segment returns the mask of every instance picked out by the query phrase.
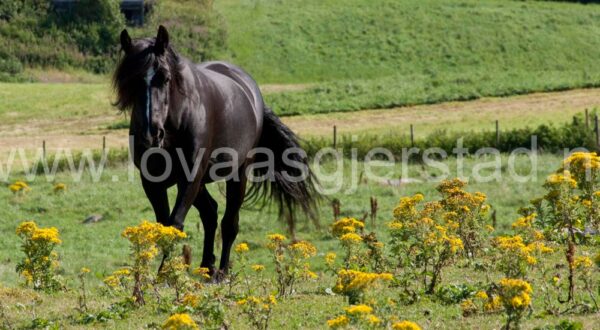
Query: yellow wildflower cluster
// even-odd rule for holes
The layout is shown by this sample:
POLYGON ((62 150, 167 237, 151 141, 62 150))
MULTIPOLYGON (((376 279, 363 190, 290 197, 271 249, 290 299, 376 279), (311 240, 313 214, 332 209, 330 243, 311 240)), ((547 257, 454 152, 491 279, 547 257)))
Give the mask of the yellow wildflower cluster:
POLYGON ((247 243, 239 243, 234 249, 235 252, 239 254, 241 254, 249 251, 249 247, 247 243))
POLYGON ((58 183, 54 185, 53 190, 56 193, 63 192, 67 190, 67 185, 63 183, 58 183))
POLYGON ((199 276, 205 279, 211 279, 210 273, 210 269, 206 267, 196 267, 192 272, 192 274, 199 276))
POLYGON ((340 238, 339 238, 342 243, 350 245, 355 244, 362 242, 362 237, 359 235, 355 233, 348 233, 341 235, 340 238))
POLYGON ((327 325, 331 328, 340 328, 348 326, 350 324, 359 328, 370 328, 378 326, 383 322, 380 318, 373 314, 373 308, 367 305, 361 304, 359 305, 353 305, 345 308, 345 314, 329 320, 327 321, 327 325))
MULTIPOLYGON (((150 262, 155 258, 160 249, 166 255, 171 255, 177 243, 187 237, 186 234, 175 227, 165 226, 159 223, 151 223, 145 220, 140 225, 128 227, 122 232, 122 236, 128 239, 131 244, 131 254, 133 261, 132 270, 134 281, 134 285, 133 294, 138 304, 144 304, 143 293, 145 288, 151 284, 149 269, 150 262)), ((159 275, 159 280, 168 282, 170 284, 177 282, 181 279, 182 272, 185 266, 181 257, 167 260, 163 265, 163 269, 159 275)))
POLYGON ((34 221, 27 221, 21 223, 16 229, 16 233, 22 240, 22 250, 25 254, 25 258, 18 264, 16 269, 19 274, 25 278, 26 284, 33 284, 34 289, 54 290, 59 289, 60 285, 55 275, 55 271, 58 267, 58 255, 53 250, 55 246, 62 243, 60 239, 58 229, 54 227, 44 228, 39 228, 34 221))
POLYGON ((530 305, 531 301, 530 295, 532 291, 531 285, 527 282, 523 280, 517 279, 504 278, 500 281, 499 286, 500 287, 499 292, 502 302, 506 310, 523 310, 530 305))
POLYGON ((17 235, 28 238, 36 242, 56 244, 61 244, 62 242, 59 237, 59 233, 58 229, 54 227, 44 228, 38 228, 34 221, 28 221, 22 223, 17 227, 16 232, 17 235))
POLYGON ((133 250, 140 251, 137 255, 141 258, 149 260, 155 257, 158 252, 157 246, 162 248, 166 252, 179 240, 186 238, 186 234, 175 227, 169 226, 164 226, 159 223, 151 223, 145 220, 140 225, 128 227, 122 232, 122 236, 126 238, 137 248, 133 250))
POLYGON ((16 182, 8 186, 9 190, 14 193, 16 194, 19 193, 23 194, 31 190, 29 186, 26 182, 20 181, 16 181, 16 182))
POLYGON ((280 234, 271 234, 266 237, 269 240, 268 247, 272 252, 275 265, 275 271, 277 275, 276 282, 278 286, 278 295, 283 296, 290 295, 294 290, 294 285, 301 279, 313 279, 319 276, 310 270, 310 265, 306 260, 316 255, 317 249, 310 243, 306 241, 300 241, 289 244, 285 244, 286 237, 280 234))
POLYGON ((325 264, 330 268, 334 266, 337 256, 335 253, 331 252, 330 252, 325 255, 325 264))
POLYGON ((338 273, 337 282, 333 289, 334 292, 348 296, 352 302, 358 301, 365 291, 377 281, 390 281, 393 279, 393 275, 389 273, 370 273, 353 270, 342 269, 338 273))
POLYGON ((331 319, 327 321, 327 325, 331 328, 340 328, 344 327, 348 325, 350 320, 346 315, 342 315, 332 319, 331 319))
POLYGON ((255 264, 250 267, 254 270, 253 271, 257 272, 261 272, 265 270, 265 266, 260 264, 255 264))
POLYGON ((593 266, 593 262, 592 261, 589 257, 585 256, 577 256, 576 258, 575 256, 573 263, 573 267, 576 269, 585 269, 590 268, 593 266))
MULTIPOLYGON (((394 211, 394 219, 388 226, 392 239, 390 243, 391 250, 399 260, 398 264, 403 265, 402 269, 405 276, 412 277, 417 276, 424 277, 424 283, 430 278, 427 291, 433 290, 440 276, 442 269, 449 264, 451 259, 467 248, 465 242, 461 237, 463 230, 468 232, 471 227, 465 220, 475 218, 473 210, 479 210, 485 199, 483 196, 470 194, 462 190, 464 182, 456 180, 442 182, 438 188, 444 197, 441 201, 428 202, 420 205, 423 197, 420 193, 410 197, 403 197, 394 211), (431 273, 436 274, 430 277, 431 273)), ((467 236, 473 248, 475 234, 467 236)))
POLYGON ((399 202, 399 203, 393 211, 394 218, 399 219, 412 219, 418 215, 417 204, 421 202, 425 197, 421 194, 416 194, 411 197, 402 197, 399 202))
POLYGON ((563 166, 560 171, 569 171, 576 182, 580 183, 591 182, 598 178, 598 174, 600 173, 600 157, 594 152, 590 153, 586 152, 576 152, 573 153, 563 161, 563 166))
POLYGON ((537 216, 536 212, 519 218, 512 224, 512 228, 516 229, 531 228, 532 228, 533 224, 534 221, 537 216))
POLYGON ((195 321, 189 315, 184 313, 174 314, 170 316, 162 326, 163 329, 168 330, 194 330, 199 328, 195 321))
POLYGON ((494 293, 489 294, 485 291, 481 290, 475 293, 474 299, 465 299, 461 304, 461 308, 464 316, 468 316, 482 311, 490 313, 497 312, 502 309, 502 302, 500 296, 494 293))
POLYGON ((352 233, 356 233, 358 231, 362 231, 366 225, 362 222, 354 218, 343 218, 338 220, 332 224, 331 229, 333 235, 339 238, 346 234, 352 233))
POLYGON ((397 330, 421 330, 421 327, 417 324, 416 323, 411 321, 404 320, 402 321, 396 322, 392 324, 392 329, 397 330))
POLYGON ((317 251, 317 250, 314 245, 306 241, 298 241, 300 242, 293 243, 288 246, 288 247, 291 252, 291 253, 296 254, 300 257, 306 259, 316 255, 317 251))
POLYGON ((131 282, 132 278, 131 274, 131 270, 127 268, 122 268, 115 271, 110 275, 104 278, 103 281, 109 288, 116 290, 127 289, 129 283, 131 282))
POLYGON ((267 329, 271 314, 275 305, 277 305, 277 300, 275 296, 271 295, 265 297, 251 296, 241 299, 236 302, 237 306, 241 308, 242 313, 248 317, 253 328, 260 329, 267 329))
POLYGON ((183 298, 182 300, 182 304, 183 306, 187 306, 192 308, 196 308, 200 303, 200 297, 197 295, 190 293, 186 293, 183 298))
POLYGON ((546 245, 541 241, 534 241, 528 244, 523 239, 522 235, 515 235, 513 236, 500 236, 494 239, 494 244, 498 251, 497 255, 498 261, 496 264, 498 269, 503 272, 506 276, 513 277, 521 277, 525 275, 529 266, 536 265, 538 262, 538 258, 543 254, 551 253, 555 251, 546 245))

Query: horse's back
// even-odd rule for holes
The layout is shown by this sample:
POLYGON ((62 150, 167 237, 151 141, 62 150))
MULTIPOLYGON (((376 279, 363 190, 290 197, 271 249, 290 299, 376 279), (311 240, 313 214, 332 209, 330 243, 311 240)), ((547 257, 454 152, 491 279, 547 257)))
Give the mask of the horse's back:
POLYGON ((257 116, 262 119, 262 115, 264 110, 264 102, 258 85, 254 79, 246 72, 241 68, 233 64, 221 61, 212 61, 208 62, 199 63, 198 68, 202 70, 209 70, 220 74, 230 79, 236 83, 246 95, 248 99, 252 104, 257 116))
POLYGON ((242 155, 246 155, 258 143, 262 130, 264 107, 263 99, 257 84, 250 75, 237 66, 224 62, 215 62, 198 63, 197 68, 216 88, 217 92, 212 95, 223 98, 221 107, 214 109, 218 128, 214 147, 218 148, 223 147, 232 148, 242 155))

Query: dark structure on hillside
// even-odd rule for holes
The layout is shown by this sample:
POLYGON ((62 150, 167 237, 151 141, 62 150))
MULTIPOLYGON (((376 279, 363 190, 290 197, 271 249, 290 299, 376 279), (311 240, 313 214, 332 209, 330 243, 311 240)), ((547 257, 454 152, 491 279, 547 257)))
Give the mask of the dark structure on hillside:
MULTIPOLYGON (((151 9, 154 4, 155 0, 120 0, 120 8, 129 25, 143 25, 145 16, 151 9)), ((71 11, 78 5, 79 0, 51 0, 54 9, 59 12, 63 13, 67 15, 71 11)))

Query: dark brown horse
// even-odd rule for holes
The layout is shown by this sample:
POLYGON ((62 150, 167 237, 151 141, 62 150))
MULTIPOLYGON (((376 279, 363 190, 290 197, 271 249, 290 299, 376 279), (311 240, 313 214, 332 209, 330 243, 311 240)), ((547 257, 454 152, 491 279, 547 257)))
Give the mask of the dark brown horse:
POLYGON ((299 207, 304 214, 313 215, 315 192, 312 173, 308 166, 306 155, 300 148, 296 137, 264 104, 259 88, 251 76, 238 67, 224 62, 193 63, 178 54, 170 44, 167 30, 161 25, 156 37, 132 40, 125 29, 121 34, 121 46, 124 54, 115 72, 113 82, 117 97, 115 105, 122 110, 131 112, 130 139, 134 163, 140 169, 143 188, 152 205, 158 222, 183 229, 185 217, 192 205, 199 210, 205 233, 202 267, 207 267, 214 273, 215 257, 213 253, 215 234, 217 227, 217 204, 206 189, 204 184, 222 180, 226 181, 226 206, 221 225, 223 244, 218 274, 226 274, 228 267, 231 248, 238 232, 239 210, 246 199, 258 200, 272 198, 278 202, 280 214, 293 225, 295 210, 299 207), (173 211, 169 207, 167 189, 175 185, 179 188, 173 211), (252 183, 247 194, 247 181, 252 183))

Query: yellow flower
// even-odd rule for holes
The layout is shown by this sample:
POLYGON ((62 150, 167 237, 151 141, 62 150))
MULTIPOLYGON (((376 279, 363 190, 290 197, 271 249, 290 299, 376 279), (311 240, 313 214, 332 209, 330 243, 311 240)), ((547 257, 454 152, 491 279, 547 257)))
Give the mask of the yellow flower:
POLYGON ((199 267, 195 269, 194 269, 192 273, 195 275, 201 276, 202 277, 206 279, 210 279, 211 278, 210 273, 210 269, 206 267, 199 267))
POLYGON ((477 292, 475 296, 478 298, 485 300, 487 300, 489 298, 486 292, 482 290, 481 290, 477 292))
POLYGON ((317 251, 315 247, 310 243, 306 241, 300 241, 290 245, 289 248, 292 252, 295 252, 302 256, 305 259, 310 257, 316 255, 317 251))
POLYGON ((405 320, 397 322, 396 321, 393 325, 392 323, 392 329, 397 330, 421 330, 421 327, 417 324, 413 322, 405 320))
POLYGON ((464 316, 474 313, 477 309, 477 306, 475 305, 471 299, 467 299, 460 303, 460 305, 464 316))
POLYGON ((62 183, 56 183, 53 188, 54 192, 59 192, 68 190, 66 184, 62 183))
POLYGON ((588 268, 592 267, 593 263, 591 259, 589 257, 585 256, 578 256, 574 258, 573 267, 576 268, 588 268))
POLYGON ((348 307, 345 308, 346 313, 351 314, 349 315, 360 314, 368 314, 372 313, 373 309, 370 306, 362 304, 360 305, 355 305, 348 307))
POLYGON ((512 225, 513 228, 531 228, 534 221, 537 216, 537 214, 535 213, 531 213, 533 214, 517 219, 512 225))
POLYGON ((362 237, 360 235, 353 233, 346 233, 340 237, 340 239, 343 243, 350 244, 358 243, 362 241, 362 237))
POLYGON ((349 321, 348 317, 344 315, 338 317, 327 321, 327 325, 331 328, 339 328, 348 325, 349 321))
POLYGON ((271 234, 266 237, 272 242, 282 242, 286 240, 287 239, 284 235, 278 234, 271 234))
POLYGON ((345 234, 349 233, 353 233, 364 228, 364 223, 354 218, 343 218, 333 223, 331 229, 334 236, 339 237, 345 234))
POLYGON ((196 295, 188 293, 184 295, 182 302, 184 306, 188 306, 194 308, 198 306, 199 304, 200 298, 196 295))
POLYGON ((264 265, 256 264, 254 265, 252 265, 251 268, 256 272, 260 272, 264 271, 265 267, 264 265))
POLYGON ((82 267, 80 271, 80 273, 85 274, 85 273, 89 273, 90 271, 90 269, 85 267, 82 267))
POLYGON ((380 320, 377 316, 370 314, 372 315, 368 315, 367 320, 368 323, 372 325, 377 326, 377 325, 381 324, 381 318, 380 320))
POLYGON ((182 313, 180 314, 174 314, 167 319, 167 321, 163 324, 162 328, 168 330, 181 330, 185 329, 188 330, 195 329, 199 329, 197 325, 193 319, 187 314, 182 313))
POLYGON ((241 243, 237 245, 234 250, 236 253, 241 254, 249 251, 249 247, 247 243, 241 243))
POLYGON ((31 239, 34 241, 41 241, 55 244, 59 244, 63 242, 59 239, 59 233, 57 228, 53 227, 48 227, 50 228, 39 228, 32 232, 31 239))
POLYGON ((519 307, 523 306, 523 299, 519 296, 512 298, 511 302, 512 306, 516 308, 521 308, 519 307))
POLYGON ((32 282, 33 282, 33 277, 30 271, 28 270, 23 270, 21 273, 21 274, 25 279, 28 284, 32 282))
POLYGON ((331 252, 329 253, 327 253, 325 257, 325 262, 329 267, 333 267, 334 264, 337 256, 336 255, 335 253, 331 252))
POLYGON ((30 190, 30 187, 25 182, 21 181, 17 181, 13 184, 9 185, 9 189, 14 193, 22 192, 24 193, 30 190))
POLYGON ((34 221, 27 221, 26 222, 22 222, 17 228, 16 230, 16 234, 20 235, 23 234, 30 234, 37 230, 38 228, 34 221))
POLYGON ((342 269, 338 272, 338 276, 337 280, 336 285, 333 289, 334 292, 341 293, 359 292, 364 290, 370 285, 375 282, 379 280, 389 281, 393 279, 392 274, 386 273, 379 274, 377 273, 367 273, 359 271, 342 269))

